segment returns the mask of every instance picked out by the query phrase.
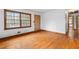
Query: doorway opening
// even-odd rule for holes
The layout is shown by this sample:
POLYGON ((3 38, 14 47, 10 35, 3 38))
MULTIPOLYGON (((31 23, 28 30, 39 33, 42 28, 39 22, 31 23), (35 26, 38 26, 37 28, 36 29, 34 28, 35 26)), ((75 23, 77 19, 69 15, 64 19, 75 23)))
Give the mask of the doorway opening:
POLYGON ((71 38, 79 38, 79 12, 77 11, 73 12, 68 13, 68 30, 67 35, 71 38))

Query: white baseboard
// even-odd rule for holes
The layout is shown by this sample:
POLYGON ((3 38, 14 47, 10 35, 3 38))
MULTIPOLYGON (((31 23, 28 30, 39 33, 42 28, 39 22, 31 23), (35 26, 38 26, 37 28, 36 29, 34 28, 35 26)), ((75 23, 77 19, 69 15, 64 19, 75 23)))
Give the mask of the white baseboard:
POLYGON ((45 29, 41 29, 43 30, 53 32, 64 34, 67 34, 64 32, 53 31, 45 29))

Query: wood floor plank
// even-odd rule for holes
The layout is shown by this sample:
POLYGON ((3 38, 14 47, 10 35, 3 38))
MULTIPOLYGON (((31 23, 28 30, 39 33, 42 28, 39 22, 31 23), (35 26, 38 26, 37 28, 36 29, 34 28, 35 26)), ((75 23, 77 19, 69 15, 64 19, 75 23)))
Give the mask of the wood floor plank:
POLYGON ((20 36, 15 38, 11 38, 1 41, 0 42, 0 48, 5 49, 53 49, 51 48, 58 49, 56 48, 61 49, 73 49, 71 48, 78 49, 79 47, 79 39, 72 39, 67 36, 66 35, 53 32, 44 31, 40 31, 38 32, 32 33, 25 35, 20 36))

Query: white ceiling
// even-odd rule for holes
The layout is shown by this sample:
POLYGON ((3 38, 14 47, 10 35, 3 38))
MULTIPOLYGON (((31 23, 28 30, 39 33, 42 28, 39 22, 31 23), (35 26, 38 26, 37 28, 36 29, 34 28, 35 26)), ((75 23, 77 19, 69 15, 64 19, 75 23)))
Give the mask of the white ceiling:
POLYGON ((30 10, 38 12, 47 12, 53 9, 30 9, 30 10))
MULTIPOLYGON (((30 9, 28 10, 39 12, 45 13, 46 12, 54 10, 59 10, 57 9, 30 9)), ((65 9, 65 11, 68 11, 66 12, 77 10, 75 9, 71 10, 73 9, 65 9)))

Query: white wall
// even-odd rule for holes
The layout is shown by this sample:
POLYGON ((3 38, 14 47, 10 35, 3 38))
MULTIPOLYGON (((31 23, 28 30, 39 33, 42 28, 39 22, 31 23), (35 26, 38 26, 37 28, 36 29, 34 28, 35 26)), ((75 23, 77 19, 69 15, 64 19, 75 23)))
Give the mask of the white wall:
POLYGON ((66 32, 65 29, 65 10, 63 9, 56 9, 58 10, 53 10, 45 13, 42 15, 41 28, 41 29, 54 32, 65 33, 66 32))
POLYGON ((16 32, 21 31, 21 33, 25 33, 29 32, 34 31, 34 15, 41 15, 41 19, 42 17, 41 22, 41 29, 50 31, 54 32, 65 33, 65 10, 61 9, 53 10, 45 13, 41 13, 29 10, 18 9, 14 10, 16 9, 13 10, 22 12, 31 13, 32 15, 32 27, 31 28, 27 28, 15 29, 8 30, 4 30, 4 10, 2 9, 0 9, 0 38, 6 37, 14 35, 15 35, 19 34, 16 32))
POLYGON ((32 27, 31 28, 27 28, 15 29, 8 30, 4 30, 4 10, 2 9, 0 9, 0 38, 6 37, 18 34, 18 33, 16 32, 21 31, 21 33, 29 32, 34 31, 34 15, 41 15, 41 13, 32 11, 30 10, 17 9, 15 10, 17 11, 29 13, 33 14, 32 15, 32 27))

